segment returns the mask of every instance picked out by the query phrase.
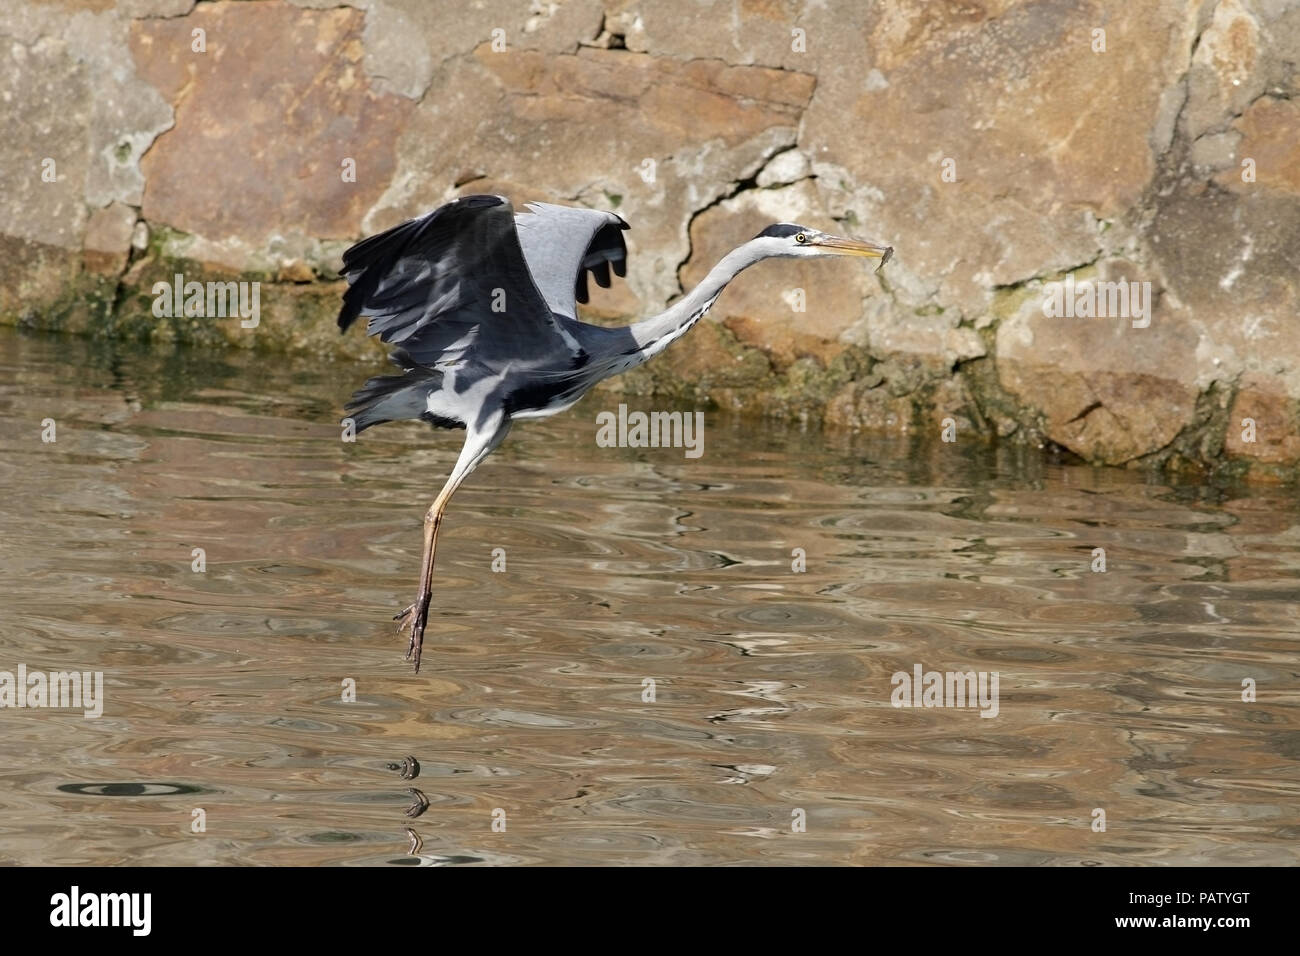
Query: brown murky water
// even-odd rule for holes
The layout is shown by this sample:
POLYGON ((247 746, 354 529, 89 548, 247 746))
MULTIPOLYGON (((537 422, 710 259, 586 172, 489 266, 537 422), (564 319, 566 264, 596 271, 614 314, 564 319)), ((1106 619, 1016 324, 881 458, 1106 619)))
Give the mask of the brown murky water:
POLYGON ((141 351, 0 331, 1 669, 103 671, 105 704, 99 720, 71 710, 0 709, 0 862, 56 864, 775 863, 1294 864, 1300 831, 1297 612, 1300 530, 1294 495, 1281 490, 1168 487, 1137 474, 1052 464, 1036 453, 881 442, 706 415, 705 452, 597 448, 595 415, 619 400, 600 393, 559 418, 522 424, 457 497, 444 527, 423 673, 413 676, 389 617, 412 598, 423 512, 455 457, 460 436, 414 424, 382 426, 345 445, 335 424, 359 371, 242 354, 141 351), (999 672, 998 716, 967 708, 892 708, 892 673, 924 670, 999 672), (423 769, 409 784, 386 766, 409 753, 423 769), (432 805, 417 821, 403 816, 414 784, 432 805), (406 856, 408 824, 424 838, 420 857, 406 856), (1257 682, 1257 702, 1242 702, 1243 678, 1257 682), (1106 573, 1090 571, 1096 547, 1106 549, 1106 573), (206 833, 190 832, 195 808, 206 811, 206 833), (41 442, 44 418, 56 420, 56 442, 41 442), (191 570, 193 548, 205 549, 206 572, 191 570), (792 571, 794 548, 806 553, 806 573, 792 571), (1106 811, 1106 832, 1092 830, 1094 808, 1106 811))

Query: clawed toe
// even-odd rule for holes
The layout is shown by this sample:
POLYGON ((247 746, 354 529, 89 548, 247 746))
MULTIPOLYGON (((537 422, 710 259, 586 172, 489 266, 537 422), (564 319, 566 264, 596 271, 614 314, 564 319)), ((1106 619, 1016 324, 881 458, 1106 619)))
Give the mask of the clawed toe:
POLYGON ((410 637, 405 657, 405 661, 413 661, 416 673, 419 673, 420 658, 424 632, 427 624, 428 607, 429 601, 427 597, 412 604, 394 616, 394 620, 398 621, 398 634, 410 628, 410 637))

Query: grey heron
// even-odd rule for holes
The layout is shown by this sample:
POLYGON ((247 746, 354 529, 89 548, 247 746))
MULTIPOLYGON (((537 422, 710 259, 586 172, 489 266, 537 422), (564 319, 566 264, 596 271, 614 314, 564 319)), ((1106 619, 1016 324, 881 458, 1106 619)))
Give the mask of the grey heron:
POLYGON ((829 235, 794 223, 776 223, 727 254, 691 292, 681 297, 663 313, 619 329, 579 322, 575 303, 588 300, 587 272, 603 287, 626 272, 625 220, 612 212, 532 202, 517 216, 506 197, 470 194, 358 243, 343 253, 343 274, 349 283, 337 321, 343 332, 360 316, 368 316, 367 332, 394 347, 390 358, 403 372, 369 379, 346 406, 357 432, 389 420, 422 419, 437 427, 465 429, 466 439, 451 473, 425 515, 422 560, 416 600, 393 618, 411 634, 406 655, 418 671, 429 609, 437 535, 448 501, 468 476, 502 441, 515 420, 551 416, 573 406, 595 383, 646 362, 688 331, 707 311, 734 276, 759 261, 776 257, 859 256, 889 261, 892 246, 829 235))

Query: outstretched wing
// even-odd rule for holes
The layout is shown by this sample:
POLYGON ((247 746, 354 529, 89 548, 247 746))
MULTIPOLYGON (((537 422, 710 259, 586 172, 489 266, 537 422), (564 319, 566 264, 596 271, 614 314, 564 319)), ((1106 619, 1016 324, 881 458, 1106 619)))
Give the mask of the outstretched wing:
POLYGON ((352 246, 343 256, 343 274, 350 283, 337 321, 344 332, 359 315, 368 316, 367 332, 396 347, 402 364, 429 367, 468 356, 491 366, 579 356, 580 348, 568 331, 563 329, 535 282, 523 255, 510 202, 502 196, 475 195, 458 198, 418 219, 411 220, 352 246))
POLYGON ((515 216, 515 223, 524 256, 542 294, 554 313, 576 319, 576 302, 588 301, 587 271, 591 272, 599 286, 610 287, 610 267, 620 277, 625 275, 627 250, 621 232, 629 228, 622 218, 613 213, 544 203, 527 203, 525 211, 515 216))

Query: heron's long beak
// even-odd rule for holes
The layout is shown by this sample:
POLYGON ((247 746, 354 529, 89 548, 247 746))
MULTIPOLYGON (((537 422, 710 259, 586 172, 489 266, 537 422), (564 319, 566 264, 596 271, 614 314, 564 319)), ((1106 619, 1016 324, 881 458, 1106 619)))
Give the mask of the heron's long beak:
POLYGON ((848 238, 832 236, 826 236, 816 240, 813 244, 833 254, 856 256, 881 259, 877 271, 892 257, 894 251, 892 246, 848 238))

